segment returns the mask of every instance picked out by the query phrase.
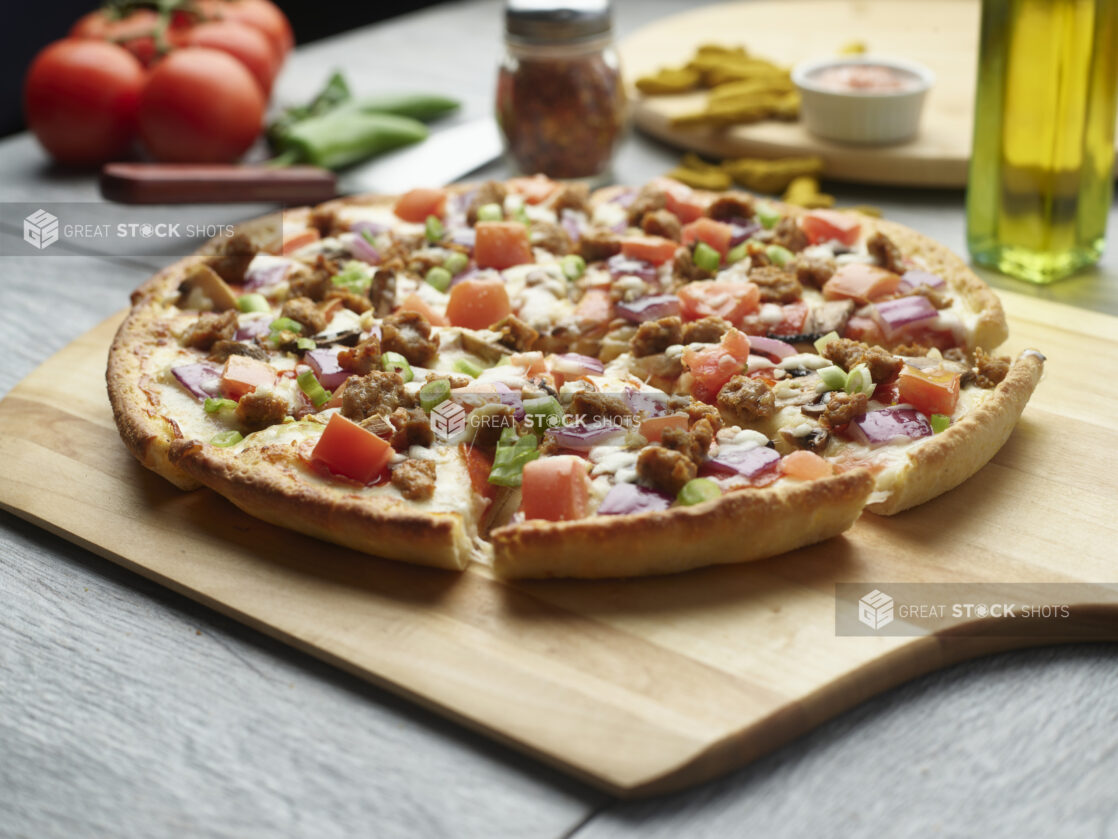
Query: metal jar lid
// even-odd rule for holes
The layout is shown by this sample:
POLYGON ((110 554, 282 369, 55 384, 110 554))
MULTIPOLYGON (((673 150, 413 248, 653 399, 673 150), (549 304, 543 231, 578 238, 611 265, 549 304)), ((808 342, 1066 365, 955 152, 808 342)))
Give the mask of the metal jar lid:
POLYGON ((563 44, 593 39, 608 35, 611 31, 612 19, 610 0, 567 0, 561 3, 545 0, 507 0, 505 19, 507 36, 514 41, 536 44, 563 44))

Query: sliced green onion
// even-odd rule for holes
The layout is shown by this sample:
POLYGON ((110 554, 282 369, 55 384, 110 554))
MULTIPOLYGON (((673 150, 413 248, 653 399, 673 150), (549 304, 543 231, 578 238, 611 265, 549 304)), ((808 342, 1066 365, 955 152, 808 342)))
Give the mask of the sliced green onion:
POLYGON ((467 268, 469 264, 469 257, 462 253, 455 251, 450 254, 444 261, 443 266, 452 276, 456 276, 467 268))
POLYGON ((303 325, 297 321, 286 317, 281 317, 274 320, 268 325, 271 332, 275 333, 283 331, 288 331, 300 334, 303 330, 303 325))
POLYGON ((516 487, 521 486, 524 465, 539 457, 536 437, 529 434, 519 437, 513 427, 505 427, 501 433, 496 450, 493 464, 488 481, 499 486, 516 487))
POLYGON ((868 396, 872 395, 876 387, 872 380, 871 375, 867 367, 863 362, 854 366, 849 372, 847 376, 847 381, 844 389, 848 394, 864 393, 868 396))
POLYGON ((941 414, 932 414, 930 417, 930 425, 934 433, 937 434, 941 433, 951 426, 951 419, 949 416, 941 414))
POLYGON ((375 239, 371 231, 367 229, 361 231, 361 236, 371 245, 375 245, 375 239))
POLYGON ((444 293, 449 287, 452 280, 452 273, 444 267, 435 266, 429 269, 425 276, 425 280, 429 285, 444 293))
POLYGON ((399 353, 390 351, 382 353, 381 360, 382 368, 387 372, 397 372, 406 384, 414 379, 414 374, 407 359, 399 353))
POLYGON ((586 263, 583 257, 576 254, 573 254, 562 257, 561 264, 562 272, 566 278, 573 281, 582 277, 586 269, 586 263))
POLYGON ((835 331, 831 331, 818 339, 814 342, 814 346, 818 354, 823 355, 825 347, 833 341, 838 340, 840 336, 835 331))
POLYGON ((848 378, 846 372, 836 365, 832 365, 827 367, 822 368, 817 371, 820 378, 827 390, 845 390, 848 378))
POLYGON ((216 413, 224 409, 236 409, 237 403, 231 399, 219 398, 206 398, 204 402, 204 409, 206 413, 216 413))
POLYGON ((557 427, 561 424, 564 413, 562 406, 554 396, 544 396, 524 400, 523 405, 525 413, 525 418, 535 435, 541 438, 547 429, 557 427))
POLYGON ((780 213, 767 203, 761 203, 756 206, 756 216, 765 229, 772 229, 777 223, 781 217, 780 213))
POLYGON ((766 247, 766 254, 770 262, 780 267, 783 267, 794 258, 792 252, 779 245, 773 244, 766 247))
POLYGON ((462 373, 473 378, 477 378, 483 372, 483 368, 479 364, 468 358, 458 358, 453 365, 453 369, 457 372, 462 373))
POLYGON ((320 407, 330 400, 331 396, 330 392, 324 389, 311 369, 305 369, 297 375, 297 382, 300 388, 303 392, 311 401, 315 407, 320 407))
POLYGON ((743 241, 731 249, 727 254, 726 260, 728 264, 739 262, 747 256, 747 244, 743 241))
POLYGON ((316 348, 317 344, 312 338, 301 337, 296 340, 296 348, 303 350, 311 350, 316 348))
POLYGON ((246 313, 257 312, 269 312, 271 307, 264 295, 259 293, 248 293, 237 298, 236 305, 239 311, 246 313))
POLYGON ((513 213, 513 218, 518 221, 527 226, 531 226, 531 221, 524 207, 520 205, 513 213))
POLYGON ((210 440, 210 444, 221 447, 229 447, 235 445, 243 440, 243 436, 239 431, 233 430, 227 430, 214 435, 210 440))
POLYGON ((420 407, 428 413, 450 397, 451 389, 449 381, 445 379, 438 379, 425 383, 419 390, 420 407))
POLYGON ((428 215, 425 221, 425 235, 428 242, 433 244, 439 242, 446 234, 445 228, 439 218, 434 215, 428 215))
POLYGON ((495 203, 481 205, 477 211, 477 219, 480 221, 501 221, 504 217, 503 211, 500 205, 495 203))
POLYGON ((693 260, 695 265, 700 268, 709 271, 716 271, 719 267, 721 260, 720 254, 713 248, 708 245, 704 242, 698 242, 695 247, 693 253, 693 260))
POLYGON ((363 262, 356 260, 350 260, 343 267, 342 271, 332 277, 331 281, 334 285, 356 294, 365 294, 371 286, 373 278, 373 272, 370 266, 363 262))
POLYGON ((722 490, 716 482, 709 478, 696 478, 687 482, 680 490, 677 496, 678 503, 685 506, 693 505, 718 498, 722 495, 722 490))

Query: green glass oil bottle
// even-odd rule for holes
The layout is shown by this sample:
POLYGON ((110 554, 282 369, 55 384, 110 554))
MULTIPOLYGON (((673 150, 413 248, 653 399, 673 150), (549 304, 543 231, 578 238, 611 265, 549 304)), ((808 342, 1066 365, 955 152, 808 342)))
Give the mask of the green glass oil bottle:
POLYGON ((1053 282, 1097 261, 1102 252, 1112 195, 1115 144, 1116 92, 1118 88, 1118 0, 983 0, 974 129, 967 193, 967 246, 975 262, 1036 283, 1053 282))

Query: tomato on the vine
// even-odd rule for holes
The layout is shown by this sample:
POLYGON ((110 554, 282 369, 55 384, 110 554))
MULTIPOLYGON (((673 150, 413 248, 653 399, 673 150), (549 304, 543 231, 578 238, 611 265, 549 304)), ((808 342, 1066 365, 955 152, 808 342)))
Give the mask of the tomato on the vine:
POLYGON ((207 47, 227 53, 242 63, 253 75, 265 97, 269 95, 273 82, 278 71, 280 62, 269 39, 258 29, 233 20, 216 20, 202 23, 185 30, 175 39, 183 46, 207 47))
POLYGON ((294 46, 294 35, 289 21, 280 9, 269 0, 196 0, 196 5, 205 19, 213 18, 231 20, 254 27, 266 35, 276 51, 278 57, 282 59, 294 46))
POLYGON ((265 98, 256 81, 243 64, 226 53, 203 47, 188 47, 172 51, 153 68, 140 96, 139 119, 140 136, 146 148, 159 160, 171 162, 230 162, 238 158, 249 148, 260 132, 265 106, 265 98))
POLYGON ((135 135, 139 99, 145 80, 144 70, 137 58, 121 47, 104 41, 69 38, 50 44, 33 59, 24 86, 24 107, 28 126, 48 152, 59 162, 74 165, 91 165, 107 161, 126 153, 135 135))

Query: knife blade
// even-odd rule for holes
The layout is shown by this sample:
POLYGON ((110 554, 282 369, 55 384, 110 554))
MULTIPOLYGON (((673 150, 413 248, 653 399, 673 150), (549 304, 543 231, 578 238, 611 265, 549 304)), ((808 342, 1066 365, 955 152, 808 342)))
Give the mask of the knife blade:
POLYGON ((502 143, 495 121, 490 117, 450 125, 433 132, 424 142, 386 154, 338 174, 313 166, 272 167, 260 165, 109 163, 102 170, 100 184, 102 196, 111 201, 129 204, 218 203, 273 202, 288 204, 315 204, 339 195, 361 192, 398 193, 419 186, 439 186, 453 181, 496 159, 502 152, 502 143))

